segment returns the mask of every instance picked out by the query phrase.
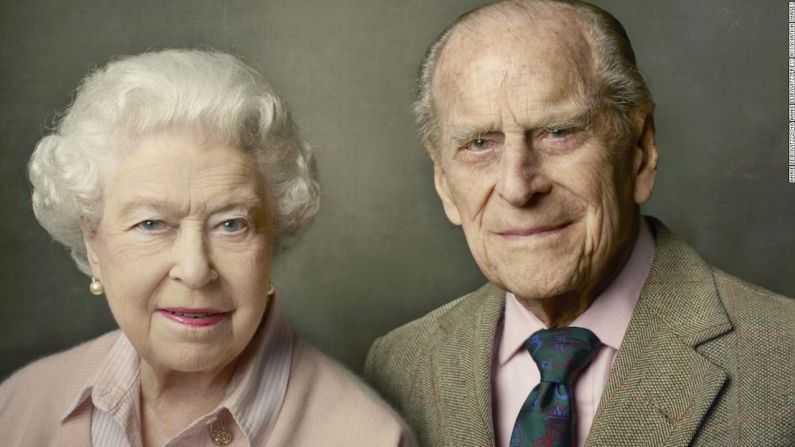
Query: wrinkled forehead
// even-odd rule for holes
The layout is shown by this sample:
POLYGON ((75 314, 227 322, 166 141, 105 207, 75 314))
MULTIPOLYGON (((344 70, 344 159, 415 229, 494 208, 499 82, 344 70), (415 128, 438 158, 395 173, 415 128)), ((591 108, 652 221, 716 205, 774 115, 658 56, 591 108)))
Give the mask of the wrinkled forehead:
POLYGON ((478 16, 462 23, 453 31, 438 60, 432 83, 433 101, 436 106, 448 105, 452 102, 482 102, 500 95, 512 95, 511 90, 520 85, 524 97, 510 99, 541 103, 574 96, 590 96, 596 92, 594 56, 584 28, 574 12, 564 8, 543 8, 531 14, 526 11, 506 11, 478 16))
POLYGON ((164 190, 171 186, 184 186, 186 190, 203 183, 211 187, 226 187, 237 190, 252 190, 257 195, 264 195, 264 185, 254 157, 241 149, 213 139, 200 139, 190 133, 178 131, 169 131, 150 134, 134 141, 125 156, 114 159, 113 170, 106 170, 107 177, 105 187, 109 190, 133 190, 146 186, 164 190))

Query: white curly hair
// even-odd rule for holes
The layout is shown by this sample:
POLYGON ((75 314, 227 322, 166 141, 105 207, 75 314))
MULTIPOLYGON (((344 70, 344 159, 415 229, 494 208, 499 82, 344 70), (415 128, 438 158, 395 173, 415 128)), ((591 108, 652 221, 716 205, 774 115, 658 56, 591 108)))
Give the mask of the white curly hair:
POLYGON ((52 133, 39 141, 29 163, 33 210, 40 223, 52 237, 67 247, 80 270, 90 275, 80 224, 82 218, 95 229, 102 213, 103 186, 109 165, 121 158, 124 144, 147 134, 172 130, 187 130, 200 141, 210 136, 252 154, 268 187, 272 222, 279 247, 310 223, 319 208, 319 187, 311 148, 299 136, 284 104, 261 75, 235 57, 216 51, 170 49, 120 58, 86 76, 77 91, 75 98, 52 133))

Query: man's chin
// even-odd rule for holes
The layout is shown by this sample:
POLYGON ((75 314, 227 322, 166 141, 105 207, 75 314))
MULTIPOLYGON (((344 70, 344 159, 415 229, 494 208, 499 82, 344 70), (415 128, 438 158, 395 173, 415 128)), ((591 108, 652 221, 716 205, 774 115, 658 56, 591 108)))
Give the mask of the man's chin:
POLYGON ((521 283, 511 283, 500 286, 506 291, 514 294, 521 301, 543 301, 550 300, 569 295, 574 288, 568 281, 551 281, 547 278, 539 278, 537 279, 530 279, 521 283))

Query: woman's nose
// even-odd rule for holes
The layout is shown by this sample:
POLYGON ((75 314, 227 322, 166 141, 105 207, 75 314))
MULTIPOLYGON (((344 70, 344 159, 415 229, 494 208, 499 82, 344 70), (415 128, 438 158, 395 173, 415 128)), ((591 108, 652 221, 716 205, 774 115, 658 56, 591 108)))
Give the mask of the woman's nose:
POLYGON ((191 228, 180 228, 172 248, 173 265, 168 275, 173 279, 180 281, 190 288, 200 288, 217 278, 217 273, 212 264, 210 258, 209 248, 203 230, 191 228))

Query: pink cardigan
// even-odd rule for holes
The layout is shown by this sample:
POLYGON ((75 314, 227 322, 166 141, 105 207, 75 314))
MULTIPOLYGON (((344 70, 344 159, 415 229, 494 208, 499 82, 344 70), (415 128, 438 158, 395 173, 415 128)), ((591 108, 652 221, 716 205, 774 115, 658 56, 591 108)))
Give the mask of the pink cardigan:
MULTIPOLYGON (((291 370, 284 402, 272 431, 262 445, 298 447, 305 446, 416 446, 412 435, 396 414, 354 375, 321 353, 297 339, 294 346, 291 370)), ((91 405, 88 400, 61 423, 61 418, 79 390, 92 376, 118 335, 116 330, 67 351, 44 358, 22 369, 0 385, 0 438, 5 446, 91 446, 91 405)))

